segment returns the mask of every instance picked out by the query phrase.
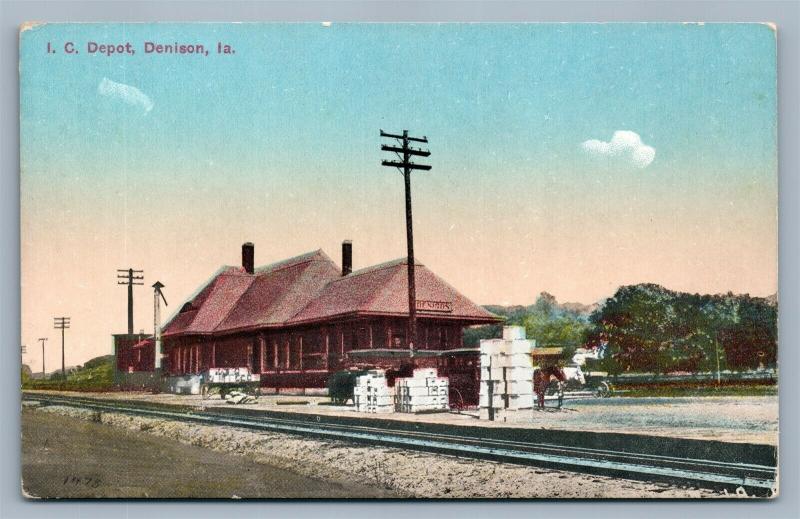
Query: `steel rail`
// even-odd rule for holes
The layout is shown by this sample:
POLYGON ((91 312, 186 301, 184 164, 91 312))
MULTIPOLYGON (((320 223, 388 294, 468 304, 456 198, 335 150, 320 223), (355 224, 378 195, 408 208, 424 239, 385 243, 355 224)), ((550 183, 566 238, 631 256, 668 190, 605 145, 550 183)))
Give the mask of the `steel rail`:
POLYGON ((62 405, 93 410, 217 425, 224 425, 355 442, 384 445, 400 448, 435 452, 469 458, 476 458, 530 465, 541 465, 573 471, 615 475, 635 479, 653 479, 674 482, 710 485, 715 488, 744 488, 759 493, 774 492, 776 467, 745 463, 733 463, 714 460, 684 458, 669 456, 540 443, 518 441, 364 426, 331 424, 264 416, 236 416, 207 409, 169 410, 162 404, 111 401, 80 397, 23 393, 23 399, 53 405, 62 405))
MULTIPOLYGON (((670 468, 687 471, 687 474, 701 472, 706 474, 715 469, 712 479, 701 478, 713 482, 715 477, 729 476, 720 482, 731 484, 732 480, 740 481, 740 486, 748 486, 772 489, 775 467, 746 463, 735 463, 712 460, 627 452, 535 442, 523 442, 493 438, 489 439, 469 436, 437 433, 399 430, 391 430, 390 434, 409 439, 420 439, 424 441, 441 441, 483 448, 489 446, 493 448, 562 456, 566 455, 578 459, 592 459, 613 470, 613 466, 607 465, 616 461, 628 465, 634 464, 639 465, 649 462, 665 469, 670 468), (762 483, 750 484, 758 481, 762 483)), ((324 429, 370 434, 385 435, 388 429, 383 428, 352 425, 342 425, 325 423, 324 429)), ((291 426, 298 424, 305 425, 307 422, 269 417, 269 423, 291 426)), ((206 413, 226 418, 226 415, 206 411, 206 413)), ((248 420, 254 420, 260 423, 263 418, 248 417, 248 420)), ((599 465, 589 464, 595 468, 599 465)))
MULTIPOLYGON (((486 439, 469 436, 428 432, 422 433, 415 431, 391 430, 394 434, 411 436, 423 434, 428 438, 446 440, 468 442, 485 442, 489 441, 509 447, 521 448, 532 447, 547 449, 569 450, 574 452, 578 452, 588 455, 594 454, 609 457, 631 457, 632 453, 593 448, 559 445, 550 443, 532 442, 523 442, 493 438, 494 439, 486 439)), ((639 453, 634 454, 639 459, 657 460, 685 464, 694 463, 706 466, 711 465, 716 467, 747 468, 758 471, 774 473, 774 467, 764 465, 743 463, 734 463, 704 459, 679 457, 639 453)), ((333 429, 354 430, 369 432, 386 432, 385 428, 354 425, 343 425, 326 423, 325 427, 333 429)), ((301 421, 269 417, 271 422, 302 423, 301 421)), ((205 408, 204 413, 225 417, 225 413, 214 413, 213 409, 205 408)))
MULTIPOLYGON (((761 479, 770 479, 775 473, 774 467, 764 465, 745 463, 735 463, 705 459, 678 457, 652 454, 624 452, 593 448, 570 446, 538 442, 524 442, 494 438, 490 439, 461 435, 399 430, 391 429, 392 434, 405 437, 423 437, 428 440, 436 440, 456 442, 475 445, 483 445, 490 443, 495 446, 520 450, 537 450, 563 454, 567 452, 576 457, 581 456, 607 460, 626 460, 635 459, 640 462, 647 461, 654 461, 664 465, 682 465, 695 468, 700 467, 705 469, 714 468, 725 472, 738 473, 745 471, 759 475, 761 479)), ((388 431, 384 428, 355 425, 344 425, 325 423, 324 428, 329 429, 369 433, 384 434, 388 431)), ((280 423, 290 425, 307 423, 303 421, 269 417, 269 421, 276 424, 280 423)), ((214 413, 213 408, 204 410, 205 414, 226 417, 231 415, 214 413)), ((265 418, 259 418, 249 417, 249 419, 259 421, 265 418)))

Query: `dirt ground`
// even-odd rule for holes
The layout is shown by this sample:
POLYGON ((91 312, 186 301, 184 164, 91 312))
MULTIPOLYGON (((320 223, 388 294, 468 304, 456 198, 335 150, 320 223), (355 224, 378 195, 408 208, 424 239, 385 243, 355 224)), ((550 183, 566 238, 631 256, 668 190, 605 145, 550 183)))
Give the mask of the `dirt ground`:
POLYGON ((247 457, 190 445, 173 439, 138 433, 128 428, 118 428, 79 418, 24 409, 22 416, 22 466, 23 492, 30 497, 53 498, 303 498, 355 498, 398 497, 393 491, 368 485, 311 478, 286 469, 254 461, 247 457))
POLYGON ((565 401, 562 411, 558 413, 535 413, 533 420, 545 428, 570 428, 578 430, 606 430, 719 441, 756 443, 778 445, 778 396, 752 397, 747 396, 644 398, 617 398, 565 401))
MULTIPOLYGON (((139 467, 140 452, 149 448, 155 453, 161 444, 179 442, 238 457, 220 461, 203 472, 215 474, 239 473, 241 478, 253 477, 241 483, 251 494, 237 488, 238 496, 260 495, 257 481, 262 478, 265 489, 273 486, 275 480, 283 478, 282 469, 317 482, 303 487, 304 483, 290 480, 283 488, 294 489, 319 497, 330 496, 333 488, 361 497, 394 496, 412 498, 710 498, 727 496, 713 491, 579 474, 561 471, 467 459, 374 446, 362 446, 226 427, 216 427, 110 413, 97 414, 89 411, 53 406, 24 412, 35 415, 49 415, 49 419, 58 417, 49 429, 54 441, 61 434, 58 424, 63 420, 65 430, 75 427, 75 418, 96 422, 92 426, 114 431, 125 431, 130 441, 156 442, 153 444, 132 444, 124 449, 128 452, 108 469, 109 475, 124 471, 128 465, 139 467), (245 459, 249 461, 250 477, 242 467, 245 459)), ((27 474, 26 483, 53 473, 54 485, 62 482, 68 474, 71 460, 81 459, 75 454, 89 449, 104 453, 102 459, 118 457, 120 449, 106 446, 106 436, 92 432, 91 440, 85 439, 74 448, 70 435, 56 441, 68 446, 53 462, 51 456, 40 453, 26 455, 27 474)), ((170 479, 196 465, 196 460, 181 466, 178 457, 154 457, 163 459, 159 465, 145 465, 141 472, 144 479, 148 470, 156 470, 170 479)), ((234 491, 229 488, 217 489, 220 477, 191 479, 191 495, 211 495, 205 488, 223 494, 234 491)), ((137 491, 153 496, 146 479, 138 482, 137 491)), ((42 443, 42 433, 28 431, 28 435, 34 444, 42 443)), ((39 422, 28 421, 28 428, 40 428, 39 422)), ((92 472, 75 474, 92 478, 92 472)), ((113 495, 113 487, 108 487, 106 491, 113 495)))
MULTIPOLYGON (((309 396, 268 395, 260 397, 257 403, 248 408, 318 414, 384 418, 399 420, 491 427, 503 426, 550 429, 649 434, 694 439, 716 440, 728 442, 778 444, 778 396, 748 397, 735 396, 711 397, 638 398, 621 398, 566 400, 561 411, 552 410, 523 412, 513 423, 480 421, 476 411, 416 415, 403 413, 373 415, 355 412, 353 407, 317 405, 328 401, 328 397, 309 396)), ((228 406, 220 399, 202 400, 199 396, 166 394, 153 394, 141 392, 110 392, 93 394, 67 393, 98 398, 144 400, 201 407, 228 406)))

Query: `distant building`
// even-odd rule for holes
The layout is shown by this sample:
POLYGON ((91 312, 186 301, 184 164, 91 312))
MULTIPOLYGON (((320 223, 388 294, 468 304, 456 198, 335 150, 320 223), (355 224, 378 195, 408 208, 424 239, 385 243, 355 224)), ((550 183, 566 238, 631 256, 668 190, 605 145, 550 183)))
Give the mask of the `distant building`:
POLYGON ((115 372, 120 373, 125 373, 143 371, 153 371, 154 367, 154 358, 152 336, 144 333, 136 334, 112 334, 114 347, 115 365, 115 372), (148 339, 150 339, 150 347, 148 351, 144 351, 148 339))

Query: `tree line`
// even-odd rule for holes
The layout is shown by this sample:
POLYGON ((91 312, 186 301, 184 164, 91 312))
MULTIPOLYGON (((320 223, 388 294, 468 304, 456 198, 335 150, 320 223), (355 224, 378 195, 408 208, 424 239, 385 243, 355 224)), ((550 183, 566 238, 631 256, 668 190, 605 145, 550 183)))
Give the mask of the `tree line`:
MULTIPOLYGON (((659 373, 749 369, 775 366, 777 355, 777 302, 772 298, 762 298, 732 293, 713 295, 693 294, 669 290, 655 283, 621 286, 612 297, 593 307, 573 304, 559 304, 552 295, 542 292, 534 305, 509 307, 487 306, 488 310, 506 318, 506 325, 524 325, 528 338, 536 339, 538 346, 558 346, 564 349, 563 359, 568 362, 577 347, 600 348, 604 355, 596 367, 612 374, 628 372, 646 372, 659 373)), ((477 346, 481 338, 500 337, 502 327, 497 325, 472 328, 465 331, 465 345, 477 346)))

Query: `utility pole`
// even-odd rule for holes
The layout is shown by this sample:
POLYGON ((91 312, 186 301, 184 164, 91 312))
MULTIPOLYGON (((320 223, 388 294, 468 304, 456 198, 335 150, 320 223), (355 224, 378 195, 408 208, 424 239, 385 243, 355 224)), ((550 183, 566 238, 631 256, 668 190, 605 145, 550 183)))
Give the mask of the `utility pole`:
POLYGON ((65 332, 64 330, 70 327, 70 317, 54 317, 54 329, 61 329, 62 343, 62 378, 64 382, 66 382, 65 363, 65 332))
POLYGON ((489 375, 487 379, 487 387, 488 409, 488 421, 494 421, 495 416, 493 403, 494 381, 492 377, 492 357, 493 356, 489 355, 489 363, 487 367, 489 375))
POLYGON ((168 306, 167 302, 161 290, 166 286, 158 281, 151 286, 154 288, 154 356, 155 354, 154 366, 155 370, 161 369, 161 338, 160 315, 160 301, 163 300, 166 307, 168 306))
POLYGON ((715 334, 715 342, 714 340, 715 346, 716 364, 716 368, 717 389, 719 389, 721 383, 720 372, 719 346, 718 341, 718 336, 719 335, 715 334))
POLYGON ((426 136, 420 138, 408 136, 408 131, 404 130, 402 135, 389 134, 380 129, 380 136, 384 138, 396 139, 392 145, 381 144, 381 150, 395 153, 398 160, 383 160, 381 165, 396 168, 403 174, 405 191, 406 226, 408 257, 408 290, 409 308, 408 339, 409 349, 413 352, 416 339, 416 305, 415 282, 415 264, 413 242, 411 195, 410 177, 413 170, 430 170, 431 166, 411 162, 412 156, 429 157, 430 151, 419 148, 413 148, 408 144, 412 142, 429 143, 426 136))
POLYGON ((42 371, 43 377, 44 379, 45 371, 45 342, 49 339, 47 338, 38 338, 37 340, 41 342, 42 350, 42 371))
POLYGON ((130 268, 128 269, 118 269, 117 271, 118 285, 128 285, 128 335, 133 335, 134 331, 133 318, 133 285, 143 285, 143 271, 130 268))

